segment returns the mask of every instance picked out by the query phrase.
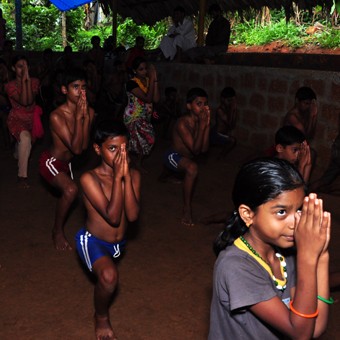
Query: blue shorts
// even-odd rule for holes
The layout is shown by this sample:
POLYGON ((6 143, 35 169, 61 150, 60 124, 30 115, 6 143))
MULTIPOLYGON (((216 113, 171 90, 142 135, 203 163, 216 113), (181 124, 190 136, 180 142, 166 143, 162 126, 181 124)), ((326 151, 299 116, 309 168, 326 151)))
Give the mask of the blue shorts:
POLYGON ((183 156, 178 153, 171 150, 168 150, 164 155, 164 165, 171 170, 178 172, 182 172, 183 171, 182 169, 178 169, 178 165, 183 156))
POLYGON ((112 257, 116 259, 120 256, 125 246, 126 242, 125 239, 118 243, 110 243, 99 239, 95 237, 90 233, 84 227, 78 231, 75 237, 76 243, 77 251, 82 261, 88 268, 92 273, 92 266, 95 261, 103 256, 107 256, 112 257))

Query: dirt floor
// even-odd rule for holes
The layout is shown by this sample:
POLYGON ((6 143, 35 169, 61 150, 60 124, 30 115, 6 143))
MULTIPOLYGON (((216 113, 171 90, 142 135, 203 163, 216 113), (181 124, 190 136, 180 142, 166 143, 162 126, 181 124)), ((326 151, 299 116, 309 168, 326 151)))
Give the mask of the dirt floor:
POLYGON ((251 53, 288 53, 292 54, 296 53, 309 54, 323 54, 340 55, 340 48, 328 49, 322 48, 315 45, 307 45, 300 48, 295 48, 289 47, 283 43, 279 41, 275 41, 261 46, 247 46, 243 44, 238 45, 234 45, 230 44, 228 47, 228 53, 239 53, 237 52, 244 53, 248 52, 251 53))
MULTIPOLYGON (((145 163, 148 173, 143 175, 142 198, 142 208, 139 223, 130 227, 126 254, 119 265, 120 277, 119 288, 111 308, 112 324, 119 339, 134 340, 159 340, 207 339, 213 267, 215 259, 211 246, 214 239, 220 230, 220 226, 198 224, 192 228, 182 226, 179 222, 181 207, 181 185, 159 182, 157 178, 161 171, 161 157, 168 143, 160 140, 151 156, 145 163)), ((1 254, 0 261, 0 340, 17 339, 34 340, 41 339, 94 339, 92 298, 93 283, 83 270, 75 252, 57 252, 53 247, 51 239, 51 229, 56 201, 54 195, 41 183, 37 170, 38 156, 48 142, 48 138, 34 147, 30 164, 30 189, 18 188, 16 181, 16 162, 8 150, 0 147, 0 185, 1 254)), ((238 147, 222 160, 217 160, 218 150, 212 149, 207 159, 200 164, 200 172, 193 203, 196 221, 214 212, 231 211, 230 190, 235 174, 241 163, 254 155, 247 149, 238 147)), ((331 247, 331 270, 340 270, 340 226, 339 196, 324 195, 326 208, 333 212, 333 237, 331 247)), ((76 232, 84 223, 84 210, 79 199, 67 223, 66 234, 72 242, 76 232)), ((322 339, 340 339, 340 302, 332 306, 328 330, 322 339)), ((93 164, 92 157, 82 157, 76 162, 75 177, 93 164)), ((337 290, 332 296, 340 301, 340 294, 337 290)))

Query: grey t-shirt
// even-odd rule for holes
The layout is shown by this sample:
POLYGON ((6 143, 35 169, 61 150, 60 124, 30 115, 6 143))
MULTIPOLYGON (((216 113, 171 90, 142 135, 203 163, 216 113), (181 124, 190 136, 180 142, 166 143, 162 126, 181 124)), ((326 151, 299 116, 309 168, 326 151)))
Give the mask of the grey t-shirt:
POLYGON ((288 306, 290 299, 290 289, 295 286, 295 256, 289 256, 285 257, 287 265, 287 286, 284 292, 277 289, 269 273, 249 254, 233 245, 228 247, 220 253, 214 267, 213 292, 210 315, 210 328, 208 340, 222 340, 259 339, 263 340, 282 339, 283 335, 276 332, 260 320, 250 311, 248 307, 257 303, 269 300, 277 295, 288 306))

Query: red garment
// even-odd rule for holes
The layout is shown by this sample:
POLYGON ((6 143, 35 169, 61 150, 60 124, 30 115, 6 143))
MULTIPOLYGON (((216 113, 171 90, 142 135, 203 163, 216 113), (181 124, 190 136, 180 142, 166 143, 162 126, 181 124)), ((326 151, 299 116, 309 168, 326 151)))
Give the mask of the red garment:
MULTIPOLYGON (((33 116, 35 108, 35 104, 27 108, 19 104, 11 98, 14 96, 19 95, 21 90, 18 86, 17 80, 13 80, 5 85, 5 90, 10 101, 12 108, 9 114, 7 121, 8 127, 11 134, 19 141, 20 139, 20 133, 23 131, 27 131, 32 132, 33 122, 33 116)), ((32 89, 34 96, 38 93, 40 83, 38 79, 34 78, 31 78, 32 85, 32 89)))
POLYGON ((133 62, 135 58, 140 57, 144 58, 145 57, 145 53, 144 49, 142 49, 138 47, 133 47, 127 52, 129 52, 127 61, 126 62, 126 68, 131 70, 133 62))

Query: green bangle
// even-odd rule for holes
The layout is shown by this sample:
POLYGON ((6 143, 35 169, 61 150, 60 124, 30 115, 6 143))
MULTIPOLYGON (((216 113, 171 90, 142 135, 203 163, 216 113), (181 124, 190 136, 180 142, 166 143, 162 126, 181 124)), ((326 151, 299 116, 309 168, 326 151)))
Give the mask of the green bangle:
POLYGON ((328 299, 326 299, 318 295, 317 298, 321 301, 325 303, 330 305, 334 303, 334 299, 331 297, 328 299))

